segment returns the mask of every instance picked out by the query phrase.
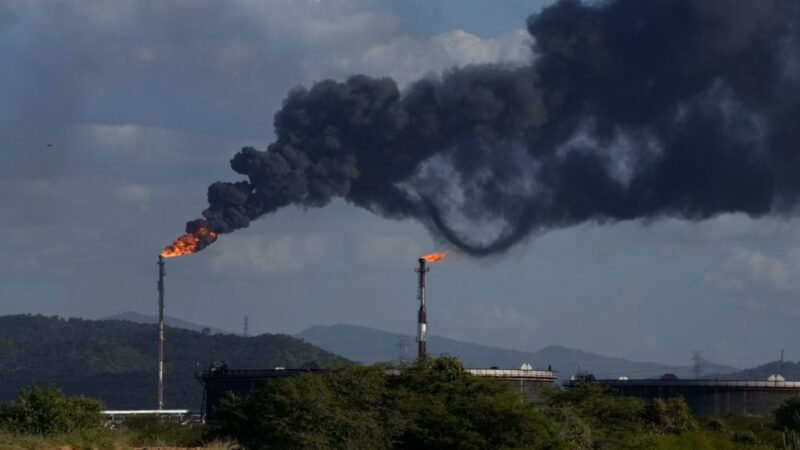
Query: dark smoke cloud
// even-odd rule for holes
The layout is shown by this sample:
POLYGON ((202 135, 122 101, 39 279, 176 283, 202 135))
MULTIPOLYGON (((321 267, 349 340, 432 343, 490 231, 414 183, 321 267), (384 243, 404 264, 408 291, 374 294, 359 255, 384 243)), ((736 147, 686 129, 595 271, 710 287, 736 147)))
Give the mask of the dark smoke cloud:
POLYGON ((250 221, 288 205, 323 207, 336 197, 390 218, 414 218, 425 224, 434 235, 477 257, 502 252, 534 233, 589 221, 652 220, 667 216, 699 221, 725 212, 743 212, 753 216, 794 212, 800 196, 798 133, 797 6, 790 0, 621 0, 590 4, 574 0, 562 0, 528 19, 527 29, 535 41, 530 67, 470 66, 416 82, 401 93, 393 79, 355 76, 343 82, 325 81, 290 92, 274 121, 276 139, 265 152, 246 147, 231 160, 231 167, 248 181, 211 184, 203 217, 186 225, 190 233, 202 225, 223 234, 248 226, 250 221))

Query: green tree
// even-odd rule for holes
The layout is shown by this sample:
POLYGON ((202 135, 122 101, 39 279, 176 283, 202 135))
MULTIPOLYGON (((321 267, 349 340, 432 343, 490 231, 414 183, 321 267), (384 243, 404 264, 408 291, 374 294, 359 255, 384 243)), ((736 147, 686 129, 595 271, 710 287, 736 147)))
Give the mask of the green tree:
POLYGON ((681 396, 676 398, 664 399, 659 398, 654 399, 647 403, 644 417, 647 424, 647 428, 658 434, 680 434, 698 429, 698 424, 692 415, 687 403, 681 396))
POLYGON ((331 448, 350 449, 378 449, 390 447, 392 438, 391 412, 386 396, 385 377, 380 369, 355 367, 336 369, 325 375, 305 374, 271 382, 267 388, 257 394, 247 398, 230 397, 224 401, 217 413, 221 434, 232 437, 247 448, 254 449, 272 448, 279 449, 327 449, 331 448))
POLYGON ((475 377, 466 372, 458 359, 450 356, 443 356, 438 358, 418 360, 415 364, 401 371, 399 375, 389 379, 404 426, 398 448, 433 449, 545 448, 552 445, 555 439, 552 421, 530 405, 524 404, 519 394, 506 382, 475 377))
POLYGON ((593 432, 591 427, 586 420, 577 414, 574 409, 565 407, 547 409, 548 415, 554 419, 557 425, 556 430, 557 440, 564 443, 570 450, 589 450, 593 448, 594 444, 593 432))
MULTIPOLYGON (((562 392, 552 394, 547 400, 546 405, 551 414, 557 417, 569 417, 574 424, 576 417, 591 430, 592 448, 607 449, 646 449, 652 445, 646 431, 644 418, 646 405, 643 400, 631 397, 620 397, 612 395, 606 390, 592 383, 587 382, 577 384, 562 392)), ((583 432, 577 436, 581 439, 585 439, 587 433, 583 432)), ((567 424, 561 423, 562 428, 567 424)))
POLYGON ((0 406, 0 428, 15 434, 32 434, 46 436, 57 434, 96 429, 102 427, 102 402, 84 397, 66 397, 59 388, 50 386, 46 387, 40 387, 32 386, 19 392, 15 401, 0 406))

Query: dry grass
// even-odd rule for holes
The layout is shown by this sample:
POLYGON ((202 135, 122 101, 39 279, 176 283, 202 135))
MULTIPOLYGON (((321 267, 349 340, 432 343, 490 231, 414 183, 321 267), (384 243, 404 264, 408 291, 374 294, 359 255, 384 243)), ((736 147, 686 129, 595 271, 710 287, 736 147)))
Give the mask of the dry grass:
POLYGON ((78 439, 73 436, 57 436, 48 438, 37 436, 14 436, 0 431, 0 450, 236 450, 237 446, 233 442, 215 441, 208 443, 201 447, 175 447, 165 446, 159 447, 153 446, 145 447, 129 445, 127 436, 121 433, 114 436, 112 443, 107 440, 102 443, 96 443, 89 439, 82 439, 77 443, 78 439))
POLYGON ((234 443, 230 442, 216 441, 208 443, 201 447, 131 447, 125 449, 127 450, 234 450, 237 448, 234 443))
POLYGON ((214 441, 208 444, 203 448, 206 450, 235 450, 238 448, 233 441, 214 441))

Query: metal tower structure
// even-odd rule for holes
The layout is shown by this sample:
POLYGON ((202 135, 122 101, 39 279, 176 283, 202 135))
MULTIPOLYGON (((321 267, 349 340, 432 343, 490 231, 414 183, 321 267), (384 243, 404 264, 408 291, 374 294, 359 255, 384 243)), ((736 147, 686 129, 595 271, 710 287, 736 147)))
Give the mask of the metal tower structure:
POLYGON ((164 316, 164 292, 165 262, 163 257, 159 255, 158 262, 159 269, 158 288, 159 297, 158 300, 159 315, 158 313, 158 376, 157 399, 157 410, 163 410, 164 404, 164 355, 165 339, 164 316))
POLYGON ((425 292, 425 283, 426 273, 430 270, 426 265, 426 261, 423 257, 418 260, 419 266, 415 271, 419 274, 418 279, 418 294, 417 298, 420 302, 420 306, 418 312, 418 330, 417 334, 418 350, 418 357, 423 358, 427 356, 426 346, 427 324, 427 314, 425 292))

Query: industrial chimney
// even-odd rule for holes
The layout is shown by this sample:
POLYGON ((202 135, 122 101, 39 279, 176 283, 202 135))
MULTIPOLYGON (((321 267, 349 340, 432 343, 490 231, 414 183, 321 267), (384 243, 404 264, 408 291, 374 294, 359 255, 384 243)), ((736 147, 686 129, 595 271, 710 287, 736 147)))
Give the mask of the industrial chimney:
POLYGON ((420 303, 418 314, 418 330, 417 334, 418 350, 418 358, 422 358, 426 357, 427 314, 425 299, 425 274, 430 270, 426 265, 426 259, 421 258, 418 261, 420 266, 415 271, 419 274, 418 279, 418 295, 417 297, 420 303))
POLYGON ((164 347, 165 341, 164 318, 164 291, 165 261, 163 256, 159 255, 158 262, 159 269, 158 288, 159 297, 158 302, 159 311, 158 320, 158 375, 157 398, 157 410, 163 410, 164 404, 164 347))

